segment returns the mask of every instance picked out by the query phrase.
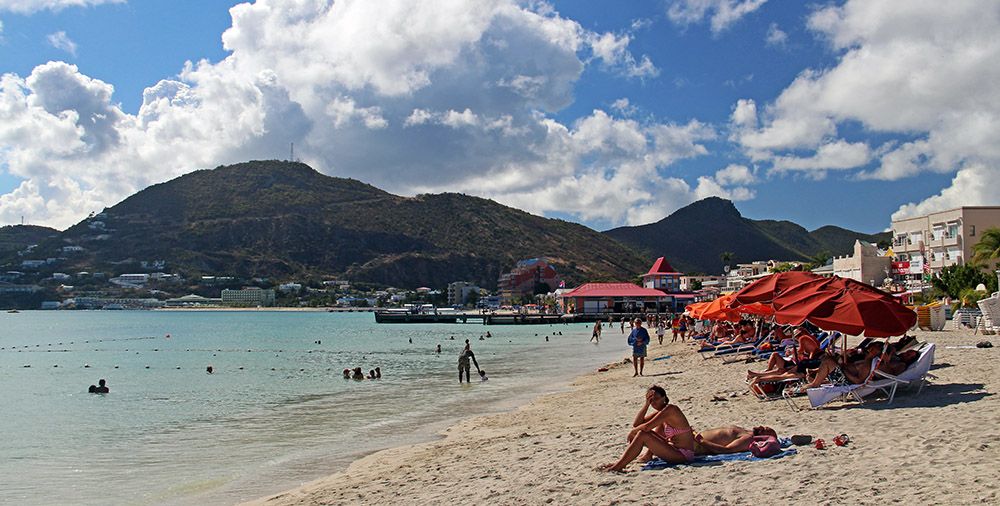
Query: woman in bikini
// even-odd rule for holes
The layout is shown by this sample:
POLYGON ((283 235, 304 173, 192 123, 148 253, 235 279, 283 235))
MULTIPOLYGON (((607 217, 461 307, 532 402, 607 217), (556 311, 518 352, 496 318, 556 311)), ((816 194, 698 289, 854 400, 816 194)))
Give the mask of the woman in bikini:
POLYGON ((599 470, 620 472, 643 452, 643 448, 649 449, 643 460, 647 460, 655 456, 672 463, 686 463, 694 458, 695 439, 691 427, 681 410, 675 405, 671 405, 663 388, 655 385, 646 391, 644 404, 633 421, 633 428, 628 437, 629 444, 621 458, 617 462, 599 467, 599 470))

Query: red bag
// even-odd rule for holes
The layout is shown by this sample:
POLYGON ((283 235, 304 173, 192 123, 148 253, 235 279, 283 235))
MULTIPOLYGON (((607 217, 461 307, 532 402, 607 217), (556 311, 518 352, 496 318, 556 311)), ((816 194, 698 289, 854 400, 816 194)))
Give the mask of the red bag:
POLYGON ((761 458, 765 458, 773 456, 781 452, 781 448, 780 444, 776 438, 772 436, 754 436, 749 446, 749 451, 756 457, 761 458))

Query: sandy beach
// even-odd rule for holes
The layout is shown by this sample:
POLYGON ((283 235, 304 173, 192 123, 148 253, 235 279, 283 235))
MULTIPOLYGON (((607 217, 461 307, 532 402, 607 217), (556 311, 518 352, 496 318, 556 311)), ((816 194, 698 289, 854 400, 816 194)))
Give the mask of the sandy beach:
MULTIPOLYGON (((758 504, 768 501, 822 504, 881 504, 885 503, 954 504, 997 503, 996 473, 1000 465, 1000 400, 995 396, 1000 349, 963 348, 985 338, 966 331, 949 331, 917 333, 918 339, 938 343, 933 380, 919 397, 909 390, 900 394, 892 405, 872 397, 863 405, 839 403, 825 409, 794 412, 783 402, 762 403, 744 391, 745 364, 722 365, 718 359, 704 360, 687 344, 651 345, 651 357, 670 355, 671 359, 648 362, 645 377, 633 378, 630 365, 584 375, 576 380, 569 391, 544 396, 512 412, 469 419, 447 429, 438 441, 381 451, 358 460, 345 471, 249 504, 296 505, 375 503, 403 498, 421 505, 457 500, 497 504, 654 504, 670 502, 758 504), (695 429, 731 424, 749 427, 762 423, 776 428, 780 435, 809 434, 831 441, 836 434, 848 433, 853 441, 846 447, 799 447, 799 454, 774 461, 730 462, 715 466, 643 471, 634 462, 624 475, 594 471, 596 465, 615 460, 624 449, 624 438, 648 384, 664 385, 673 403, 680 406, 695 429)), ((616 336, 610 333, 600 346, 618 346, 616 336)))

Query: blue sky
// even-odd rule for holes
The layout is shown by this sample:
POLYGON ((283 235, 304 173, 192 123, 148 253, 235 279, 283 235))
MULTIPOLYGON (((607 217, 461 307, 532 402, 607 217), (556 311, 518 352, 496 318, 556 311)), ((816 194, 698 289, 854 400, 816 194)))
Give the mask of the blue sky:
POLYGON ((890 218, 960 205, 997 204, 997 148, 993 147, 1000 109, 997 95, 995 62, 998 7, 987 3, 950 7, 934 2, 836 2, 825 4, 755 0, 658 0, 627 2, 426 2, 417 10, 405 1, 372 4, 263 1, 228 11, 240 2, 103 1, 25 2, 0 2, 0 72, 5 74, 0 132, 0 223, 27 221, 64 227, 147 186, 196 169, 253 158, 283 158, 291 141, 304 161, 327 174, 359 178, 402 195, 453 190, 485 196, 532 212, 581 222, 599 229, 652 221, 709 194, 732 198, 747 217, 793 220, 811 229, 830 223, 870 233, 888 227, 890 218))

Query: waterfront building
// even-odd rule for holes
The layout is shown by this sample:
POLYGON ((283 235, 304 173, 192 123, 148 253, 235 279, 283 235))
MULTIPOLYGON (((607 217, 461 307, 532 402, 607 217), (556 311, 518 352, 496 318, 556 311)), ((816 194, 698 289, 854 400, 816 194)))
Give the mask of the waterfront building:
POLYGON ((726 281, 725 286, 721 287, 723 292, 734 292, 739 290, 754 280, 769 274, 769 262, 765 261, 753 261, 755 262, 737 264, 735 268, 729 270, 726 276, 726 281))
POLYGON ((263 289, 255 287, 245 287, 242 289, 223 289, 221 292, 221 300, 224 305, 244 307, 264 307, 273 306, 275 302, 275 291, 272 289, 263 289))
POLYGON ((449 305, 465 305, 473 294, 480 295, 481 288, 469 282, 461 281, 448 283, 447 296, 449 305))
POLYGON ((875 286, 880 286, 891 273, 891 258, 884 252, 879 250, 877 246, 865 241, 855 240, 853 255, 833 258, 833 275, 844 278, 848 278, 875 286))
POLYGON ((510 272, 502 274, 497 281, 502 303, 511 304, 516 300, 533 297, 537 293, 545 293, 553 291, 559 287, 560 280, 555 270, 545 259, 539 258, 520 260, 510 272))
POLYGON ((665 257, 658 257, 647 273, 642 276, 643 284, 644 288, 650 288, 662 291, 666 293, 675 293, 681 291, 680 280, 682 273, 678 272, 666 261, 665 257))
POLYGON ((668 296, 662 291, 651 288, 641 287, 632 283, 587 283, 560 295, 562 306, 566 312, 581 314, 628 313, 653 312, 662 312, 668 296))
POLYGON ((965 206, 916 217, 892 220, 892 250, 895 260, 892 264, 892 269, 898 281, 906 285, 911 291, 918 290, 926 285, 930 277, 949 265, 964 265, 972 255, 972 249, 986 229, 1000 226, 1000 206, 981 207, 965 206))
POLYGON ((681 275, 679 281, 680 292, 694 291, 708 287, 715 287, 725 283, 725 276, 709 275, 681 275), (696 286, 700 284, 700 288, 696 286))

